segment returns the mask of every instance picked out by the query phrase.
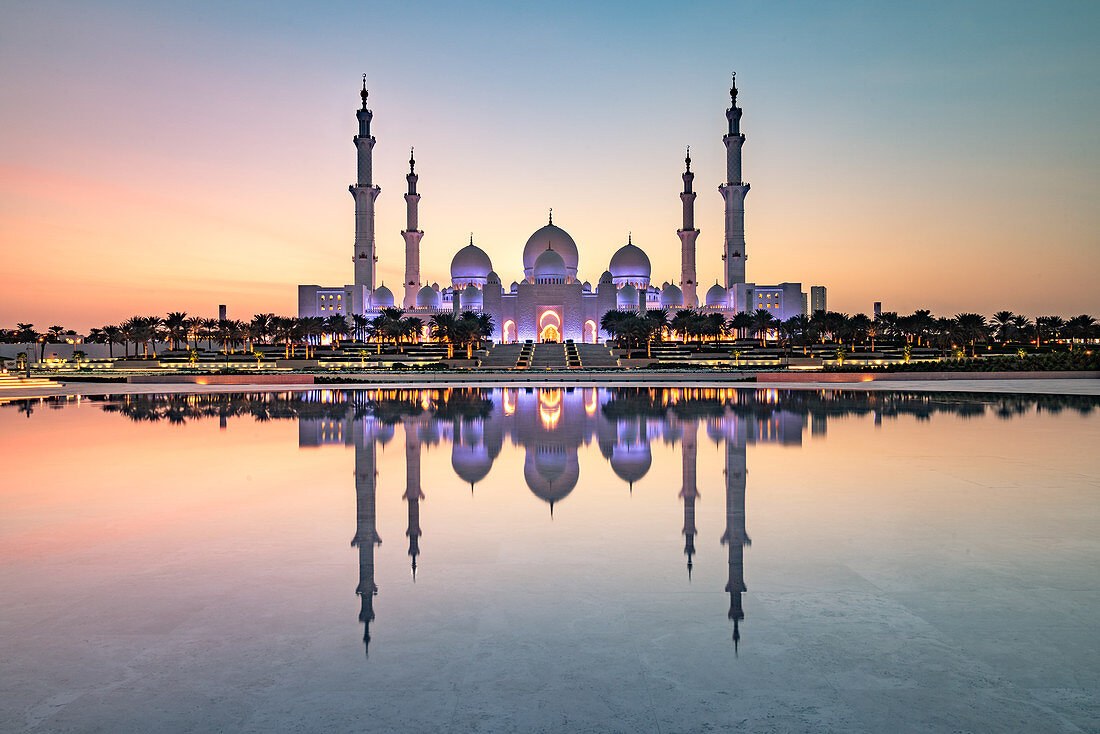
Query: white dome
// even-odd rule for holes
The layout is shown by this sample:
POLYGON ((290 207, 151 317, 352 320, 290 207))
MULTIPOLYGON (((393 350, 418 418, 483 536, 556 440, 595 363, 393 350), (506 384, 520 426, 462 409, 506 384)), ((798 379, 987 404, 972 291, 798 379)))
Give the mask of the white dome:
POLYGON ((417 292, 416 302, 417 308, 439 308, 440 298, 438 291, 429 286, 424 286, 417 292))
POLYGON ((466 446, 454 441, 452 445, 452 456, 451 461, 453 470, 465 483, 473 485, 486 477, 493 465, 493 460, 484 444, 472 446, 466 446))
POLYGON ((532 279, 535 261, 549 247, 558 253, 564 261, 567 278, 576 278, 578 266, 578 249, 572 237, 564 230, 551 223, 544 226, 531 235, 524 248, 522 257, 525 277, 532 279))
POLYGON ((565 283, 567 276, 566 264, 562 256, 555 249, 549 248, 541 253, 535 261, 532 271, 532 276, 536 283, 565 283))
POLYGON ((372 304, 378 308, 388 308, 394 306, 394 297, 392 291, 382 284, 381 286, 374 290, 372 297, 372 304))
POLYGON ((669 283, 662 290, 660 296, 660 302, 662 307, 679 307, 683 305, 683 295, 681 291, 675 284, 669 283))
POLYGON ((727 306, 727 290, 721 286, 716 282, 707 292, 705 298, 705 302, 706 306, 727 306))
POLYGON ((579 463, 577 454, 573 451, 567 452, 563 450, 546 450, 537 448, 527 450, 524 463, 524 478, 531 491, 537 496, 551 504, 562 499, 571 492, 576 485, 579 478, 579 463))
POLYGON ((637 283, 643 286, 648 285, 651 273, 651 268, 648 256, 639 248, 629 242, 615 252, 611 259, 609 269, 616 284, 629 283, 637 283))
POLYGON ((613 472, 623 480, 631 484, 643 478, 651 467, 652 459, 650 448, 648 444, 616 445, 613 450, 610 462, 613 472))
POLYGON ((473 307, 480 307, 483 302, 483 297, 481 291, 471 283, 460 291, 460 306, 463 311, 473 307))
POLYGON ((452 283, 456 285, 463 285, 471 283, 483 284, 487 282, 488 274, 493 270, 490 258, 485 252, 471 243, 457 252, 452 260, 450 268, 452 283))
POLYGON ((617 291, 617 305, 620 307, 628 307, 637 308, 638 304, 638 290, 628 283, 617 291))

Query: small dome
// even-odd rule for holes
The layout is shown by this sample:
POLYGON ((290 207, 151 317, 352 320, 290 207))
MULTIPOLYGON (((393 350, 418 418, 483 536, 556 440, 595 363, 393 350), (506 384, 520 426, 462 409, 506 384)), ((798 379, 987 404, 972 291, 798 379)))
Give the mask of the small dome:
POLYGON ((378 308, 388 308, 394 306, 394 297, 392 291, 384 285, 382 285, 373 291, 372 298, 372 304, 378 308))
POLYGON ((534 264, 532 271, 532 276, 536 283, 564 283, 567 277, 565 261, 557 251, 548 248, 539 255, 534 264))
POLYGON ((613 282, 613 277, 610 271, 604 271, 601 275, 598 283, 603 284, 609 284, 613 282))
POLYGON ((463 310, 472 307, 480 307, 483 302, 483 296, 481 291, 472 284, 468 284, 465 288, 461 290, 460 305, 463 310))
POLYGON ((706 291, 705 302, 706 306, 717 306, 721 307, 727 305, 727 290, 721 286, 717 282, 706 291))
POLYGON ((458 251, 452 260, 450 268, 452 283, 456 285, 464 285, 470 283, 482 284, 486 282, 488 274, 493 270, 490 258, 485 252, 471 243, 458 251))
POLYGON ((499 285, 501 283, 499 275, 494 271, 490 271, 487 275, 487 283, 499 285))
POLYGON ((611 466, 615 474, 625 481, 631 484, 641 479, 646 475, 652 464, 652 455, 648 444, 634 444, 625 446, 619 445, 614 448, 610 460, 611 466))
POLYGON ((638 291, 634 286, 627 284, 618 290, 617 295, 617 305, 620 307, 630 307, 637 308, 638 304, 638 291))
POLYGON ((676 285, 670 283, 665 285, 660 294, 660 303, 662 307, 679 307, 683 305, 683 295, 681 291, 676 285))
POLYGON ((639 248, 629 242, 615 252, 611 259, 609 269, 616 284, 628 283, 638 283, 647 286, 651 273, 651 266, 648 256, 639 248))
POLYGON ((592 286, 590 282, 589 281, 585 281, 582 285, 582 291, 585 292, 591 292, 592 288, 592 286))
POLYGON ((473 485, 485 478, 488 474, 493 464, 493 460, 484 444, 468 446, 455 442, 452 446, 452 455, 451 462, 453 470, 465 483, 473 485))
POLYGON ((567 278, 576 278, 578 263, 578 249, 572 237, 564 230, 550 223, 542 227, 532 234, 525 245, 522 256, 525 278, 532 278, 535 261, 548 247, 557 252, 564 260, 567 278))
POLYGON ((509 291, 515 293, 518 289, 519 285, 517 282, 513 281, 510 286, 509 291))
POLYGON ((429 286, 424 286, 417 292, 416 302, 417 308, 439 308, 440 296, 438 291, 429 286))

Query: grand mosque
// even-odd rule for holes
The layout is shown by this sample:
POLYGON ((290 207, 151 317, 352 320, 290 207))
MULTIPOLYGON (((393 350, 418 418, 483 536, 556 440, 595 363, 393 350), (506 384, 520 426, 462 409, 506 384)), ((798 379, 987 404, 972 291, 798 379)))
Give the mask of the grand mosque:
POLYGON ((750 187, 742 178, 741 150, 746 138, 740 129, 742 109, 738 106, 736 80, 731 84, 726 133, 722 139, 726 152, 726 181, 717 187, 724 201, 723 284, 716 282, 699 299, 696 266, 696 241, 700 232, 694 225, 694 182, 690 154, 685 159, 682 194, 683 220, 676 232, 681 244, 681 269, 677 282, 653 283, 650 258, 629 240, 615 252, 595 283, 581 279, 578 245, 567 231, 553 223, 552 210, 546 224, 529 236, 522 250, 522 277, 506 287, 487 253, 471 241, 450 260, 450 285, 424 282, 420 266, 420 243, 424 233, 419 227, 417 181, 414 157, 410 156, 406 200, 406 228, 400 232, 405 244, 405 278, 399 295, 376 282, 375 204, 381 192, 373 177, 372 154, 376 141, 370 130, 372 116, 364 77, 355 143, 357 154, 357 182, 349 187, 355 203, 354 283, 342 286, 298 285, 299 317, 370 314, 395 305, 426 322, 436 313, 472 311, 490 313, 496 330, 493 340, 503 343, 531 340, 539 342, 571 340, 596 344, 608 337, 600 328, 601 319, 607 311, 691 308, 731 316, 739 312, 765 309, 779 321, 825 307, 823 287, 814 287, 812 306, 797 281, 764 286, 746 281, 745 199, 750 187))

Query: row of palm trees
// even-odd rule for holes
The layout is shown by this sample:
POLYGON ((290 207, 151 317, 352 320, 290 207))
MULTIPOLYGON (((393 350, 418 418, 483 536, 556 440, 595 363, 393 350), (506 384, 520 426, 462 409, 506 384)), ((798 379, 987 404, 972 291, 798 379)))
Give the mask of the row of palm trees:
POLYGON ((977 313, 960 313, 950 318, 933 316, 930 311, 920 310, 905 316, 885 311, 872 319, 864 314, 849 315, 837 312, 817 311, 810 316, 796 316, 780 321, 765 309, 739 313, 727 320, 721 313, 682 309, 670 317, 667 309, 654 309, 640 313, 633 311, 612 311, 604 315, 600 327, 622 347, 634 347, 673 335, 688 341, 718 340, 724 337, 740 339, 757 338, 763 347, 771 337, 780 343, 807 346, 813 343, 832 342, 842 346, 868 345, 873 350, 877 341, 946 349, 965 345, 973 355, 975 345, 994 342, 1004 345, 1012 343, 1041 345, 1053 341, 1083 342, 1100 338, 1100 328, 1092 316, 1082 315, 1066 320, 1056 316, 1042 316, 1032 320, 1008 311, 997 312, 990 320, 977 313))
MULTIPOLYGON (((134 316, 117 325, 106 325, 91 329, 86 342, 108 344, 110 357, 114 358, 114 346, 121 345, 124 357, 130 357, 132 344, 134 357, 156 358, 158 342, 172 351, 197 351, 204 347, 209 352, 216 344, 224 354, 253 353, 258 345, 283 345, 286 358, 296 357, 301 348, 306 358, 312 357, 317 346, 327 342, 339 349, 342 340, 349 338, 356 342, 375 342, 379 353, 384 342, 400 345, 421 341, 427 337, 448 344, 448 355, 452 356, 455 346, 464 347, 469 354, 476 345, 493 334, 494 325, 490 315, 467 311, 458 316, 444 313, 434 315, 428 325, 396 308, 386 308, 372 319, 362 315, 318 317, 282 317, 271 313, 255 315, 250 321, 206 318, 173 311, 165 316, 134 316)), ((24 342, 39 341, 42 336, 29 324, 21 324, 5 336, 5 341, 24 342)), ((63 327, 51 327, 50 334, 64 334, 63 327)))
MULTIPOLYGON (((905 315, 885 311, 873 319, 864 314, 849 315, 827 310, 779 321, 767 310, 740 313, 727 320, 721 313, 681 309, 672 314, 665 308, 641 312, 612 310, 602 317, 600 328, 622 347, 632 347, 674 335, 688 341, 757 338, 764 347, 771 338, 782 344, 801 345, 829 342, 852 347, 886 341, 895 344, 947 348, 990 343, 1040 345, 1056 341, 1081 342, 1100 338, 1097 320, 1086 314, 1067 319, 1056 316, 1029 317, 1004 310, 988 318, 976 313, 960 313, 951 318, 934 316, 928 309, 905 315)), ((134 356, 155 357, 158 342, 173 350, 211 350, 216 343, 224 353, 253 352, 256 345, 283 345, 285 357, 296 356, 300 347, 309 358, 317 345, 328 342, 338 349, 343 339, 376 343, 379 351, 384 343, 400 345, 429 339, 447 344, 449 357, 457 346, 468 351, 493 335, 495 327, 489 314, 468 311, 458 315, 443 313, 433 315, 427 324, 397 308, 387 308, 371 319, 363 315, 296 318, 257 313, 250 321, 204 318, 177 311, 161 316, 135 316, 121 323, 92 329, 86 341, 109 344, 112 359, 117 344, 128 357, 132 344, 134 356)), ((62 342, 77 335, 57 324, 40 333, 29 323, 18 323, 17 328, 0 330, 0 341, 42 344, 62 342)))

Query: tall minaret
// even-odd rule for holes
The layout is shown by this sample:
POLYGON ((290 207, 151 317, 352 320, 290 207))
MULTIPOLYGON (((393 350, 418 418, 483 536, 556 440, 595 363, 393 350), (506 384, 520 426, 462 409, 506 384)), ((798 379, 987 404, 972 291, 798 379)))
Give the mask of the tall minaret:
POLYGON ((695 552, 694 539, 697 533, 695 515, 695 504, 699 495, 696 478, 697 454, 697 433, 698 423, 693 419, 688 419, 682 426, 682 470, 683 484, 680 496, 684 501, 684 521, 683 534, 685 538, 685 547, 684 552, 687 557, 687 569, 689 580, 693 566, 692 557, 695 552))
POLYGON ((401 232, 405 242, 405 256, 404 309, 412 309, 416 307, 416 298, 420 288, 420 251, 419 244, 424 232, 418 229, 418 204, 420 197, 416 190, 418 177, 415 173, 415 159, 411 148, 410 153, 410 171, 407 175, 408 190, 404 198, 407 204, 407 220, 406 229, 401 232))
POLYGON ((685 159, 685 172, 682 176, 684 184, 684 189, 680 196, 683 203, 683 226, 677 232, 682 244, 681 250, 682 258, 680 287, 683 294, 683 307, 692 309, 698 305, 696 267, 696 239, 699 233, 698 229, 694 228, 694 203, 696 195, 693 191, 692 186, 694 175, 690 170, 690 147, 688 147, 685 159))
POLYGON ((376 257, 375 248, 375 201, 381 189, 373 184, 372 173, 372 150, 376 141, 369 131, 373 114, 367 107, 368 91, 366 87, 366 75, 364 74, 361 95, 362 105, 356 114, 359 125, 358 134, 353 138, 357 151, 357 183, 349 187, 355 203, 354 284, 368 288, 368 297, 373 293, 376 257))
POLYGON ((374 548, 382 543, 376 525, 376 480, 377 476, 375 446, 375 437, 372 430, 361 420, 353 420, 352 427, 355 455, 356 525, 356 532, 350 544, 358 549, 359 561, 359 584, 355 590, 361 601, 359 620, 364 623, 364 650, 369 655, 370 623, 374 620, 373 599, 378 590, 374 580, 374 548))
POLYGON ((411 570, 414 581, 417 567, 417 557, 419 553, 419 538, 422 533, 419 522, 419 501, 425 497, 421 489, 420 475, 421 451, 418 423, 410 419, 405 421, 404 427, 406 450, 406 473, 407 477, 406 490, 402 498, 408 502, 408 525, 406 534, 409 539, 409 555, 411 559, 411 570))
POLYGON ((746 137, 740 132, 740 120, 743 112, 737 105, 737 90, 734 76, 730 91, 731 99, 731 106, 726 112, 728 123, 728 133, 722 137, 727 153, 727 182, 719 186, 725 205, 725 231, 723 255, 725 276, 725 286, 728 291, 736 284, 746 283, 745 269, 746 251, 744 231, 744 200, 749 190, 749 184, 742 182, 741 149, 746 137))
POLYGON ((740 639, 739 624, 745 617, 742 605, 742 595, 746 590, 743 565, 745 547, 751 543, 746 531, 745 503, 746 489, 746 457, 745 430, 735 422, 742 420, 734 415, 725 419, 734 422, 737 430, 727 431, 726 438, 725 476, 726 490, 726 528, 720 542, 728 547, 728 578, 725 590, 730 596, 730 607, 727 615, 734 625, 732 640, 736 649, 740 639))

